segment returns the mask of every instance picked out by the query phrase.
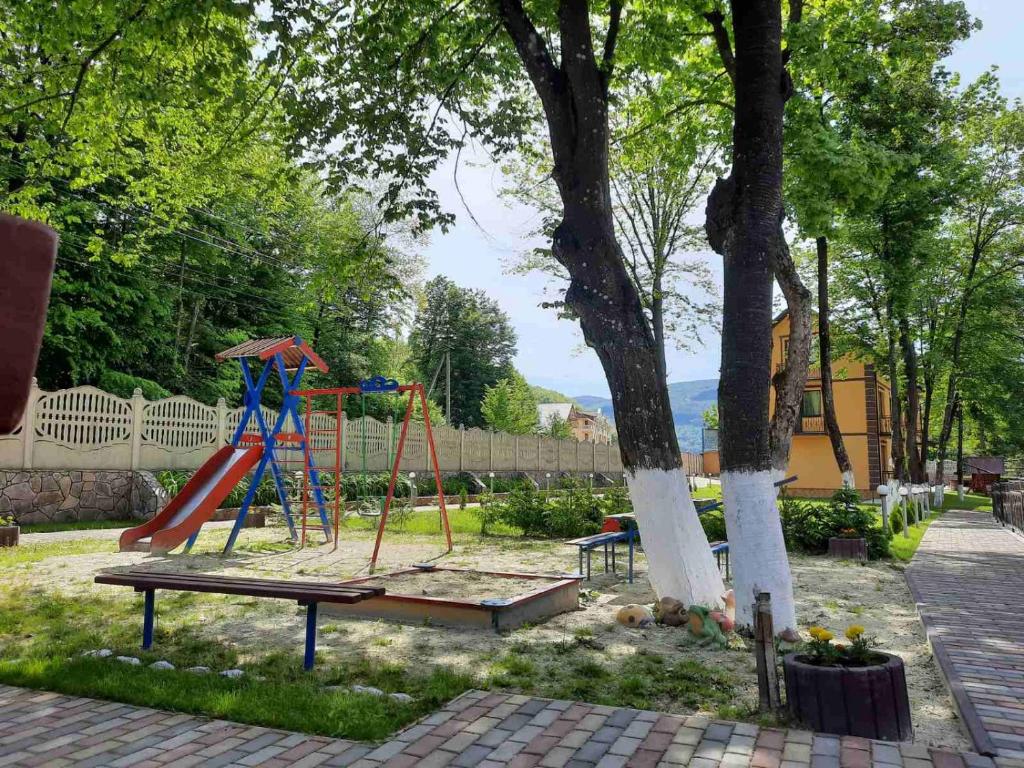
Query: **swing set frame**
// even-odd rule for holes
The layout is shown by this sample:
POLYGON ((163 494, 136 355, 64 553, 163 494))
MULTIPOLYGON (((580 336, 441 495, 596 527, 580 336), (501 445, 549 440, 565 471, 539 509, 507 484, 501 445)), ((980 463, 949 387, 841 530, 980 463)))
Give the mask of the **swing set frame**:
MULTIPOLYGON (((289 396, 305 399, 305 413, 307 421, 307 435, 314 431, 308 421, 313 413, 313 399, 317 397, 337 397, 339 424, 342 398, 349 395, 398 394, 408 394, 404 416, 390 471, 389 485, 382 512, 377 527, 375 543, 368 571, 373 574, 377 562, 388 517, 393 501, 409 425, 415 404, 418 399, 422 410, 429 459, 434 475, 440 512, 448 553, 452 550, 452 537, 435 443, 430 422, 428 405, 424 387, 421 383, 399 384, 396 380, 378 376, 360 381, 358 386, 332 388, 294 389, 289 390, 289 396)), ((337 546, 338 511, 341 504, 341 475, 343 469, 340 454, 342 446, 340 438, 335 441, 335 463, 336 471, 334 475, 335 532, 334 541, 337 546)), ((318 494, 313 503, 322 509, 322 486, 319 477, 309 477, 316 469, 312 456, 314 449, 310 440, 306 444, 306 486, 312 488, 318 494)), ((303 493, 303 540, 305 537, 306 506, 308 499, 308 493, 303 493)))

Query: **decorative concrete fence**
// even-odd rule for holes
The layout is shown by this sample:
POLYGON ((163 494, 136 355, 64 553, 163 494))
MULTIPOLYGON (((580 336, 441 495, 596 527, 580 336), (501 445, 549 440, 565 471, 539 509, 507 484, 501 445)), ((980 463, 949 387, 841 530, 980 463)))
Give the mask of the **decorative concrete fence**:
MULTIPOLYGON (((49 392, 33 386, 23 421, 12 435, 0 437, 0 470, 194 470, 231 439, 244 410, 228 408, 223 398, 213 407, 181 395, 149 402, 138 389, 128 400, 89 386, 49 392)), ((622 470, 618 447, 571 440, 558 440, 536 435, 512 435, 484 430, 437 426, 433 429, 440 467, 446 473, 466 472, 595 473, 618 475, 622 470)), ((389 469, 400 426, 370 418, 342 419, 339 423, 329 415, 317 414, 312 418, 314 459, 318 466, 333 470, 336 459, 335 445, 339 444, 343 471, 383 471, 389 469)), ((429 468, 424 426, 413 421, 409 427, 400 470, 422 472, 429 468)), ((264 408, 264 418, 270 426, 279 414, 264 408)), ((294 453, 297 469, 301 467, 301 453, 294 453)))

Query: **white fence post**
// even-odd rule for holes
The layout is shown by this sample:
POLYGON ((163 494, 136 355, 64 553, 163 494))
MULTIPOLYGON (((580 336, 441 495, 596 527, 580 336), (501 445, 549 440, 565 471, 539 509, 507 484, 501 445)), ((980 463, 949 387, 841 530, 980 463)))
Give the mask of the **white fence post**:
POLYGON ((346 470, 347 458, 347 415, 343 410, 340 417, 341 418, 340 435, 340 444, 339 448, 340 454, 340 463, 342 470, 346 470))
POLYGON ((133 471, 138 468, 140 463, 143 414, 145 403, 141 388, 134 388, 131 400, 132 411, 131 442, 131 463, 130 467, 133 471))
POLYGON ((459 471, 461 472, 465 471, 465 426, 461 423, 459 426, 459 471))
POLYGON ((22 438, 22 469, 32 469, 32 464, 35 430, 34 426, 36 406, 39 394, 37 379, 33 377, 30 390, 30 394, 23 419, 22 438))
POLYGON ((489 429, 488 434, 488 471, 494 471, 494 431, 489 429))
POLYGON ((517 473, 519 470, 519 435, 515 435, 514 440, 514 469, 517 473))
POLYGON ((227 406, 224 397, 219 397, 216 404, 217 414, 217 444, 218 450, 228 442, 227 427, 227 406))

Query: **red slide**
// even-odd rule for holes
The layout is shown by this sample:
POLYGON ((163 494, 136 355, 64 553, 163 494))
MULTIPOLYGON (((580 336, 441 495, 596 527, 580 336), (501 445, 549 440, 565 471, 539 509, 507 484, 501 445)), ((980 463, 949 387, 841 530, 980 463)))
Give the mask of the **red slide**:
POLYGON ((146 551, 156 553, 169 552, 184 542, 213 516, 214 512, 239 481, 262 458, 263 446, 235 447, 228 444, 206 461, 167 506, 152 519, 141 525, 124 531, 120 537, 119 546, 121 551, 146 551))

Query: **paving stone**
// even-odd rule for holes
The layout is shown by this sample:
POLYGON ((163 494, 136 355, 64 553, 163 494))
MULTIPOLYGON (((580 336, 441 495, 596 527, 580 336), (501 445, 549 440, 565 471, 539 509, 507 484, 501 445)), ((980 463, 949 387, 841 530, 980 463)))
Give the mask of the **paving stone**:
POLYGON ((609 715, 605 725, 615 727, 624 728, 629 725, 638 713, 637 710, 629 709, 619 709, 609 715))
POLYGON ((450 764, 462 768, 472 768, 476 766, 489 756, 494 751, 489 747, 474 745, 463 751, 450 764))
POLYGON ((662 758, 663 761, 671 764, 684 765, 688 764, 694 753, 694 748, 689 745, 673 743, 666 751, 662 758))
POLYGON ((673 738, 673 742, 695 746, 703 739, 704 733, 702 729, 683 727, 677 732, 673 738))
POLYGON ((711 741, 704 739, 696 747, 694 754, 696 758, 704 758, 716 761, 721 760, 725 752, 725 743, 717 741, 711 741))
POLYGON ((713 741, 728 742, 732 735, 733 731, 733 724, 715 723, 709 725, 705 731, 705 739, 713 741))
POLYGON ((597 731, 591 736, 591 740, 597 742, 611 743, 623 733, 623 728, 610 725, 605 725, 597 731))
POLYGON ((811 756, 810 764, 811 768, 840 768, 840 761, 838 756, 834 755, 815 754, 811 756))
POLYGON ((641 743, 641 739, 623 735, 613 742, 608 751, 612 754, 628 756, 632 755, 637 749, 641 743))
POLYGON ((840 752, 840 741, 839 737, 816 735, 812 743, 811 755, 822 755, 839 757, 840 752))
POLYGON ((648 720, 642 720, 638 717, 632 722, 627 727, 624 732, 624 736, 632 738, 644 738, 650 731, 654 723, 648 720))
POLYGON ((585 744, 591 741, 592 735, 589 731, 574 731, 561 738, 559 742, 559 746, 564 747, 570 747, 574 750, 581 747, 585 744))
POLYGON ((627 762, 627 758, 623 756, 609 754, 604 757, 596 764, 595 768, 623 768, 627 762))
POLYGON ((784 762, 789 761, 806 764, 810 762, 811 752, 811 745, 802 743, 786 742, 783 751, 782 758, 784 762))
POLYGON ((898 766, 902 764, 902 755, 898 746, 875 741, 872 746, 872 758, 874 762, 886 763, 898 766))
POLYGON ((611 743, 606 743, 593 741, 589 741, 580 747, 573 756, 574 760, 588 761, 594 763, 598 762, 602 757, 608 753, 611 743))

